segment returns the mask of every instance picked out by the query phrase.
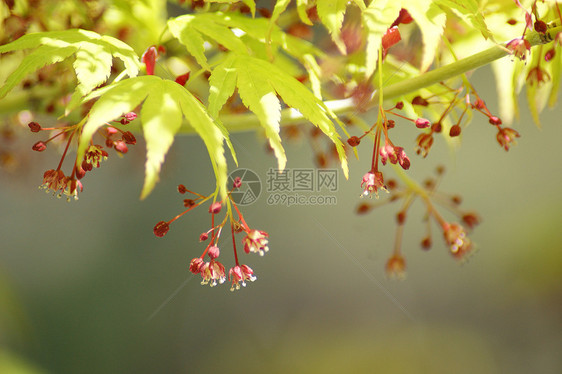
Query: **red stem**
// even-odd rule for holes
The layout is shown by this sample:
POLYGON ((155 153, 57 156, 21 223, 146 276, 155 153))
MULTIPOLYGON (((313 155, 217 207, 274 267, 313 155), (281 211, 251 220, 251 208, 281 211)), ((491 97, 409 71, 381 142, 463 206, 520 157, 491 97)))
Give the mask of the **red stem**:
POLYGON ((239 262, 238 260, 236 244, 235 235, 234 226, 231 221, 231 230, 233 243, 233 247, 235 260, 236 266, 239 266, 239 262))
POLYGON ((71 134, 69 138, 62 156, 60 161, 56 170, 60 170, 61 167, 65 157, 69 148, 70 143, 76 130, 76 128, 71 134))

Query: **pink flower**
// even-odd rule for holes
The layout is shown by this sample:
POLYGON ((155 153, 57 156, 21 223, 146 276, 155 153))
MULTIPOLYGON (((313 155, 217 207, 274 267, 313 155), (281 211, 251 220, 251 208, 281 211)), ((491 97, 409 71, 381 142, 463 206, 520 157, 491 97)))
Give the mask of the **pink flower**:
POLYGON ((44 172, 43 182, 40 188, 45 189, 47 193, 53 190, 53 194, 56 194, 57 191, 62 191, 66 186, 66 177, 62 171, 63 170, 57 170, 51 169, 44 172))
POLYGON ((137 114, 134 112, 130 112, 123 114, 121 119, 120 122, 121 124, 125 125, 129 123, 137 118, 137 114))
POLYGON ((425 133, 419 135, 416 140, 416 153, 420 155, 425 158, 427 155, 433 143, 434 138, 433 138, 432 134, 425 134, 425 133))
POLYGON ((210 207, 209 208, 209 213, 216 214, 217 214, 221 211, 222 207, 222 205, 220 201, 218 201, 213 203, 212 203, 210 207))
POLYGON ((528 41, 523 38, 518 38, 512 40, 506 44, 506 48, 514 55, 522 61, 526 60, 527 55, 530 50, 531 46, 529 41, 528 41))
POLYGON ((390 144, 386 143, 382 148, 381 146, 379 153, 381 157, 381 161, 383 165, 386 165, 387 160, 389 160, 392 164, 396 164, 398 160, 396 153, 395 147, 394 147, 390 144))
POLYGON ((203 259, 199 257, 195 257, 197 258, 192 259, 190 263, 189 269, 193 274, 197 274, 201 272, 202 266, 203 268, 204 263, 203 259))
POLYGON ((220 249, 216 245, 215 247, 214 245, 209 248, 208 253, 209 257, 213 260, 217 258, 220 254, 220 249))
MULTIPOLYGON (((78 192, 82 192, 83 188, 82 184, 79 180, 73 179, 75 178, 66 177, 65 180, 65 185, 62 191, 67 197, 67 201, 70 201, 72 197, 74 200, 78 200, 78 192)), ((61 198, 61 195, 57 196, 61 198)))
POLYGON ((390 278, 402 279, 405 278, 405 261, 402 255, 398 253, 394 253, 388 260, 385 267, 387 275, 390 278))
POLYGON ((530 70, 526 78, 527 82, 532 85, 535 84, 540 85, 550 80, 552 78, 551 77, 548 72, 538 66, 536 66, 531 69, 530 70))
POLYGON ((374 192, 377 199, 378 197, 378 190, 379 188, 388 192, 384 184, 383 175, 381 172, 368 172, 363 176, 361 186, 364 190, 363 192, 363 196, 369 195, 374 192))
POLYGON ((456 258, 460 259, 464 258, 466 254, 470 251, 472 247, 472 241, 468 238, 464 229, 461 225, 456 223, 451 224, 445 224, 443 227, 443 232, 444 238, 446 242, 450 247, 450 251, 452 255, 456 258))
POLYGON ((262 256, 269 251, 268 244, 268 235, 266 232, 257 230, 250 230, 247 234, 247 236, 243 238, 244 250, 247 253, 253 252, 255 253, 259 253, 260 256, 262 256))
POLYGON ((410 161, 402 147, 395 147, 388 143, 383 147, 379 151, 381 158, 382 165, 386 165, 387 160, 394 164, 398 163, 403 169, 408 170, 410 166, 410 161))
POLYGON ((223 265, 219 262, 215 260, 211 260, 210 262, 206 262, 201 266, 200 273, 203 278, 201 284, 204 285, 208 284, 212 287, 216 286, 217 282, 221 284, 225 282, 226 278, 225 269, 223 265))
POLYGON ((415 123, 416 127, 421 129, 429 127, 431 123, 430 121, 424 118, 417 118, 415 121, 415 123))
POLYGON ((101 148, 103 147, 99 145, 90 145, 85 153, 84 160, 89 164, 96 168, 99 168, 101 161, 106 160, 109 154, 101 148))
POLYGON ((395 147, 395 151, 397 156, 399 165, 405 170, 408 170, 410 166, 410 161, 403 148, 401 147, 395 147))
POLYGON ((229 278, 232 282, 231 291, 238 290, 240 289, 240 283, 244 288, 246 285, 246 281, 248 280, 252 282, 257 279, 252 269, 246 265, 237 266, 237 265, 229 270, 229 278))
POLYGON ((515 139, 515 138, 520 137, 519 133, 515 130, 511 128, 507 127, 503 127, 505 128, 500 128, 497 134, 496 138, 499 144, 501 145, 507 152, 512 144, 516 144, 515 139))

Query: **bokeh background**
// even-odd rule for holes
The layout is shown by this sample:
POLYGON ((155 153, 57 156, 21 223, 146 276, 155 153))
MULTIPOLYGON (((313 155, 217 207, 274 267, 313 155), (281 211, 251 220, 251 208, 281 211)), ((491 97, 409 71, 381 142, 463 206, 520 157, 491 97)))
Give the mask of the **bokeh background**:
MULTIPOLYGON (((399 125, 391 131, 412 158, 411 174, 420 180, 432 174, 438 164, 447 168, 440 190, 463 195, 463 207, 477 211, 484 220, 471 235, 479 250, 466 263, 458 263, 449 254, 436 230, 433 249, 424 253, 418 245, 424 234, 422 206, 417 202, 408 218, 403 245, 408 274, 405 281, 388 281, 383 268, 393 246, 396 206, 382 207, 363 217, 355 214, 361 191, 360 180, 369 167, 370 145, 359 146, 360 160, 351 160, 350 180, 340 177, 336 206, 268 206, 265 195, 242 211, 250 225, 270 233, 270 251, 265 257, 243 255, 243 261, 253 268, 259 280, 232 294, 227 284, 211 289, 188 272, 189 261, 204 249, 197 237, 210 225, 206 207, 193 211, 174 224, 165 238, 156 238, 151 231, 155 223, 182 212, 182 196, 175 191, 179 182, 200 193, 212 192, 214 183, 206 151, 199 138, 178 138, 163 169, 162 180, 146 201, 138 201, 143 175, 143 145, 140 141, 123 159, 114 156, 84 179, 85 188, 78 202, 67 203, 37 190, 44 170, 54 167, 59 160, 55 152, 35 153, 28 151, 37 138, 27 132, 19 138, 22 148, 19 168, 2 171, 0 189, 0 373, 285 373, 290 372, 319 373, 364 372, 395 373, 562 373, 562 211, 561 108, 544 113, 542 131, 536 128, 525 109, 515 126, 522 135, 517 146, 506 152, 495 142, 495 129, 480 115, 463 132, 462 146, 453 152, 439 139, 425 161, 413 153, 415 133, 410 126, 399 125)), ((268 169, 275 166, 274 158, 265 151, 264 140, 255 134, 232 134, 241 167, 252 169, 265 181, 268 169)), ((305 137, 286 143, 290 168, 313 168, 313 155, 305 137)), ((480 69, 471 80, 492 109, 496 93, 490 70, 480 69)), ((232 262, 229 240, 222 241, 223 264, 232 262)))

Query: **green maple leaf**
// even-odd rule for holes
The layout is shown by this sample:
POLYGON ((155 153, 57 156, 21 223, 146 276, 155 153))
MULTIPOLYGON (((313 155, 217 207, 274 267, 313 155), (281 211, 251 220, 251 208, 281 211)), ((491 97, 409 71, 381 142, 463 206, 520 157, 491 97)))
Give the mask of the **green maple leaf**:
POLYGON ((147 146, 147 158, 145 168, 145 180, 141 195, 141 200, 145 198, 152 190, 157 182, 160 169, 166 155, 173 142, 175 134, 180 130, 184 117, 203 140, 207 148, 222 197, 226 196, 227 165, 224 155, 223 141, 225 136, 219 127, 208 114, 204 106, 188 90, 171 80, 164 80, 156 76, 151 75, 132 78, 116 83, 93 92, 84 99, 88 100, 99 97, 90 112, 89 117, 83 129, 78 150, 77 160, 81 160, 95 132, 103 125, 134 109, 142 102, 140 117, 147 146))
POLYGON ((446 9, 450 9, 473 26, 475 28, 480 31, 483 36, 488 39, 494 40, 493 36, 487 26, 482 12, 479 8, 479 2, 476 0, 433 0, 434 3, 439 5, 446 9))
MULTIPOLYGON (((322 51, 309 42, 287 34, 269 20, 262 18, 251 18, 240 14, 216 12, 181 16, 168 21, 168 27, 174 37, 178 39, 203 68, 211 70, 205 54, 204 44, 205 38, 212 40, 239 54, 246 54, 256 43, 263 47, 269 42, 274 46, 280 48, 294 58, 302 62, 303 56, 310 54, 318 56, 323 55, 322 51), (237 35, 232 31, 237 29, 237 35), (247 38, 252 38, 249 42, 247 38)), ((260 53, 254 49, 253 54, 260 53)), ((276 55, 276 59, 280 56, 276 55)))
POLYGON ((397 17, 401 8, 401 1, 390 1, 382 0, 380 1, 373 1, 363 13, 363 23, 367 30, 367 44, 366 51, 365 74, 367 76, 371 76, 376 69, 379 51, 381 47, 382 38, 384 34, 397 17))
POLYGON ((328 30, 334 42, 342 54, 346 54, 346 48, 340 36, 340 34, 348 2, 348 0, 318 0, 316 5, 318 16, 322 23, 328 30))
POLYGON ((222 24, 216 22, 212 14, 185 15, 169 20, 167 24, 172 35, 180 41, 203 68, 210 70, 204 50, 204 41, 203 36, 215 41, 230 50, 240 53, 246 53, 247 49, 243 42, 227 27, 222 24))
POLYGON ((323 131, 335 144, 346 178, 348 173, 346 156, 342 142, 331 120, 332 115, 322 101, 300 82, 271 63, 248 55, 240 55, 231 53, 227 56, 225 60, 214 69, 210 78, 209 112, 212 116, 216 117, 223 106, 236 88, 245 106, 255 113, 259 119, 278 161, 279 169, 284 169, 286 162, 286 158, 279 134, 279 123, 281 119, 281 106, 277 95, 290 107, 298 111, 308 120, 323 131))
POLYGON ((254 0, 206 0, 207 2, 212 3, 223 3, 232 4, 237 3, 241 1, 250 8, 250 10, 253 17, 255 14, 256 7, 255 2, 254 0))
POLYGON ((415 21, 421 31, 423 44, 423 54, 421 60, 421 65, 420 69, 422 72, 427 70, 431 65, 433 61, 444 31, 446 19, 446 14, 442 9, 433 3, 424 1, 420 2, 413 1, 411 2, 404 2, 403 5, 415 21))
POLYGON ((71 101, 71 107, 79 103, 81 98, 106 81, 110 75, 113 57, 123 60, 127 74, 131 77, 137 76, 140 66, 139 59, 131 47, 117 39, 109 36, 103 36, 91 31, 73 29, 72 30, 45 32, 28 34, 8 44, 0 46, 0 53, 19 50, 34 49, 30 54, 26 55, 16 70, 9 76, 0 89, 0 99, 4 96, 28 75, 47 65, 57 63, 75 55, 73 66, 78 80, 78 85, 71 101))

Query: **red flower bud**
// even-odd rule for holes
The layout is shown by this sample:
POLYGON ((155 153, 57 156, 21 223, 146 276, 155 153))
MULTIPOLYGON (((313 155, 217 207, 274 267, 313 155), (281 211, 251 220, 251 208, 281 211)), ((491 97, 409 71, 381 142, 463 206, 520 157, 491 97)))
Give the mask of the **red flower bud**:
POLYGON ((220 254, 220 249, 216 245, 215 247, 214 245, 209 248, 208 253, 209 257, 213 260, 217 258, 220 254))
POLYGON ((427 106, 429 105, 429 102, 425 99, 420 96, 416 96, 412 101, 412 105, 427 106))
POLYGON ((547 31, 547 26, 545 22, 541 20, 537 20, 534 24, 534 27, 535 31, 536 31, 543 34, 547 31))
POLYGON ((154 71, 156 59, 158 54, 155 46, 151 46, 143 53, 142 58, 143 63, 145 63, 146 67, 146 71, 147 75, 154 75, 154 71))
POLYGON ((46 150, 46 143, 43 142, 43 141, 39 141, 33 145, 32 150, 39 152, 46 150))
POLYGON ((449 133, 450 137, 455 137, 459 136, 461 132, 461 128, 460 125, 456 124, 457 125, 452 126, 449 133))
POLYGON ((29 122, 29 124, 28 125, 32 133, 33 132, 37 132, 41 131, 41 126, 36 122, 29 122))
POLYGON ((114 149, 124 154, 128 152, 128 148, 126 144, 123 140, 118 140, 114 142, 114 149))
POLYGON ((216 214, 220 212, 222 207, 222 205, 220 201, 219 201, 212 204, 211 205, 209 209, 209 213, 216 214))
POLYGON ((121 124, 125 125, 129 123, 137 118, 137 116, 135 112, 128 112, 122 116, 122 118, 120 121, 121 124))
POLYGON ((182 86, 186 85, 185 84, 188 80, 190 76, 190 72, 188 72, 184 74, 177 77, 176 76, 175 82, 182 86))
POLYGON ((127 131, 122 134, 122 139, 126 144, 135 145, 136 143, 136 139, 135 137, 131 132, 127 131))
POLYGON ((430 121, 424 118, 417 118, 415 121, 415 123, 416 127, 421 129, 426 128, 428 128, 430 125, 430 121))
POLYGON ((158 237, 162 237, 166 235, 169 230, 169 225, 168 223, 164 221, 159 221, 155 226, 153 230, 155 235, 158 237))
POLYGON ((485 102, 480 98, 478 98, 474 104, 474 107, 477 109, 482 109, 486 108, 485 102))
POLYGON ((355 147, 359 145, 360 143, 360 138, 359 138, 356 136, 352 136, 347 140, 348 144, 352 147, 355 147))

